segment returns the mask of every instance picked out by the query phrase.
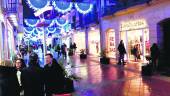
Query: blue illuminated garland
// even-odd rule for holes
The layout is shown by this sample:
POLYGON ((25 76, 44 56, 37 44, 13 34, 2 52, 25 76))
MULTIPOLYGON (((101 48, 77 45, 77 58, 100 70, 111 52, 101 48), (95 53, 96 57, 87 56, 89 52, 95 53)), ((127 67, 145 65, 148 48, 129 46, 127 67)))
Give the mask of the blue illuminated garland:
POLYGON ((72 2, 68 2, 58 1, 53 1, 52 4, 57 11, 63 13, 65 13, 71 10, 73 6, 73 3, 72 2))
POLYGON ((61 18, 59 18, 55 20, 57 25, 62 27, 66 25, 67 23, 68 25, 68 20, 61 18))
POLYGON ((36 11, 40 9, 50 5, 50 1, 48 0, 27 0, 27 3, 31 9, 32 8, 35 12, 36 11))
POLYGON ((24 19, 24 21, 27 26, 34 27, 38 24, 40 20, 36 19, 24 19))
POLYGON ((35 30, 35 28, 31 27, 24 27, 24 29, 23 27, 24 31, 26 34, 30 34, 34 32, 35 30))
POLYGON ((92 10, 93 6, 93 4, 83 3, 75 3, 75 7, 77 10, 79 12, 83 14, 87 14, 88 13, 92 10))
POLYGON ((55 20, 52 20, 50 24, 49 23, 49 27, 51 27, 55 25, 55 20))
POLYGON ((48 27, 47 29, 48 33, 55 33, 57 29, 57 28, 52 27, 48 27))
POLYGON ((44 31, 43 27, 36 27, 35 30, 39 33, 43 33, 43 29, 44 31))

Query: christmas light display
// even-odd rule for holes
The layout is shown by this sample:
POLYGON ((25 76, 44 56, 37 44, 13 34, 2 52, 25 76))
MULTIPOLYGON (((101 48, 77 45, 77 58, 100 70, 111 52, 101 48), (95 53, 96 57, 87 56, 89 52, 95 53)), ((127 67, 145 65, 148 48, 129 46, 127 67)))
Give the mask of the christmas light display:
POLYGON ((50 5, 50 1, 48 0, 26 0, 28 5, 29 5, 29 7, 33 9, 35 11, 40 10, 40 9, 50 5))
POLYGON ((27 26, 34 27, 41 21, 37 19, 24 19, 24 21, 27 26))
POLYGON ((55 19, 57 25, 62 27, 69 23, 68 20, 61 18, 57 18, 59 19, 55 19))
POLYGON ((65 13, 71 10, 73 6, 73 3, 72 2, 68 2, 58 1, 53 1, 52 4, 57 11, 63 13, 65 13))
POLYGON ((77 10, 79 12, 83 14, 87 14, 88 13, 92 10, 93 6, 93 4, 85 3, 75 3, 75 7, 77 10))

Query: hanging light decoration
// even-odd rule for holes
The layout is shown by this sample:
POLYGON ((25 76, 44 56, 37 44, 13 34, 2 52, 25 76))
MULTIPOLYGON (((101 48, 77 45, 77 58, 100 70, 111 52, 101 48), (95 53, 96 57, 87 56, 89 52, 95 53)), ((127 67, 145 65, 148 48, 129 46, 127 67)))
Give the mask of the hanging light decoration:
POLYGON ((61 18, 59 18, 55 20, 57 25, 62 27, 66 25, 67 23, 68 25, 68 20, 61 18))
POLYGON ((44 31, 43 27, 36 27, 35 30, 39 33, 43 33, 43 29, 44 31))
POLYGON ((83 14, 87 14, 88 13, 92 10, 93 6, 93 4, 85 3, 75 3, 75 7, 77 10, 79 12, 83 14))
POLYGON ((65 13, 71 10, 73 6, 73 3, 72 2, 68 2, 58 1, 53 1, 52 4, 57 11, 63 13, 65 13))
POLYGON ((49 22, 49 26, 47 27, 51 27, 55 25, 55 20, 49 20, 45 22, 49 22))
POLYGON ((36 19, 24 19, 25 24, 30 27, 34 27, 38 24, 40 20, 36 19))
POLYGON ((48 27, 47 29, 48 33, 55 33, 57 29, 58 28, 52 27, 48 27))
POLYGON ((46 7, 50 5, 50 1, 48 0, 27 0, 27 3, 31 9, 32 8, 35 12, 36 11, 42 8, 46 7))
POLYGON ((25 27, 23 28, 24 30, 25 35, 26 34, 30 34, 34 32, 35 30, 35 28, 31 27, 25 27))

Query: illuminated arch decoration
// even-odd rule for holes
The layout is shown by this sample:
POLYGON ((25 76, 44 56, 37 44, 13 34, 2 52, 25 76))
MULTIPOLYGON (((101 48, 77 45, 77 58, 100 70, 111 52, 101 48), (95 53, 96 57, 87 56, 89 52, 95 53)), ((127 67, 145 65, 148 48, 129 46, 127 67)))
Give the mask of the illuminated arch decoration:
POLYGON ((68 20, 61 18, 59 18, 55 20, 57 25, 62 27, 68 24, 69 23, 68 20))
POLYGON ((93 6, 93 4, 85 3, 75 3, 75 7, 77 10, 79 12, 83 14, 87 14, 88 13, 92 10, 93 6))
POLYGON ((55 20, 45 20, 45 24, 46 23, 50 25, 47 27, 51 27, 55 25, 55 20))
POLYGON ((34 27, 38 24, 40 20, 36 19, 24 19, 24 21, 27 26, 34 27))
POLYGON ((50 1, 48 0, 27 0, 27 3, 31 9, 32 8, 35 12, 36 11, 42 8, 46 7, 50 5, 50 1))
POLYGON ((48 33, 55 33, 57 29, 58 28, 52 27, 48 27, 47 29, 48 33))
POLYGON ((39 33, 43 33, 44 30, 43 27, 36 27, 35 30, 39 33))
POLYGON ((37 35, 39 34, 35 34, 34 32, 30 35, 33 37, 39 36, 37 35))
POLYGON ((31 38, 31 34, 28 34, 24 33, 24 38, 28 38, 27 39, 31 38))
POLYGON ((31 27, 25 27, 23 28, 26 34, 30 34, 34 32, 35 30, 35 28, 31 27))
POLYGON ((53 1, 52 4, 54 6, 55 10, 59 11, 57 12, 65 13, 71 10, 73 6, 73 3, 71 2, 69 2, 57 1, 53 1))

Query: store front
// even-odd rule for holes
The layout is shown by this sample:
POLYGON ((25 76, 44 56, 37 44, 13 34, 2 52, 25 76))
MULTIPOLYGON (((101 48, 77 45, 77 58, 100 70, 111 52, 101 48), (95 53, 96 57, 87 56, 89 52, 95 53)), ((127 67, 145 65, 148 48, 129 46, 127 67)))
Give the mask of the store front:
POLYGON ((85 42, 85 32, 77 32, 73 34, 73 43, 74 41, 77 47, 76 52, 78 52, 79 53, 81 49, 86 49, 85 42))
POLYGON ((0 54, 0 60, 1 62, 4 58, 4 31, 5 33, 4 28, 4 24, 1 20, 0 22, 0 51, 1 49, 0 54))
POLYGON ((137 61, 145 61, 145 56, 148 55, 149 55, 149 51, 150 47, 149 42, 149 32, 148 25, 145 19, 139 19, 137 20, 128 21, 122 22, 120 24, 120 31, 121 29, 120 36, 121 36, 120 39, 124 41, 125 47, 127 52, 127 56, 125 57, 129 60, 135 61, 133 60, 135 60, 135 56, 134 54, 136 53, 137 55, 137 61), (134 53, 134 47, 137 51, 134 53))
POLYGON ((101 51, 100 44, 100 35, 99 28, 91 28, 91 29, 88 34, 88 40, 89 44, 88 42, 89 46, 89 54, 96 55, 94 56, 99 56, 100 54, 100 49, 101 51))
POLYGON ((106 43, 106 48, 108 53, 107 54, 108 57, 112 58, 116 58, 116 51, 115 38, 115 30, 113 29, 108 29, 106 33, 107 34, 106 37, 107 35, 106 40, 107 45, 106 43))

